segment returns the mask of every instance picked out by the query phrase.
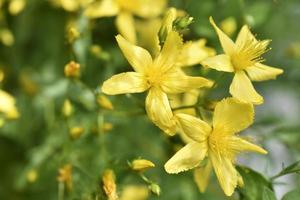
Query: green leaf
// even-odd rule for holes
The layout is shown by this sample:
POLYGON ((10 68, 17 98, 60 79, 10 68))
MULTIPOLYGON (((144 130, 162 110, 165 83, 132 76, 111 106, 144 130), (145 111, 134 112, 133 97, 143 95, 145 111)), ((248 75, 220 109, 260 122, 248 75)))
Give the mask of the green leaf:
POLYGON ((296 162, 281 170, 283 171, 280 172, 276 175, 271 178, 271 180, 273 180, 277 178, 288 174, 295 173, 299 173, 300 171, 300 161, 296 161, 296 162))
POLYGON ((272 191, 272 186, 270 182, 264 176, 257 172, 249 168, 239 166, 240 167, 236 167, 243 178, 244 182, 244 187, 240 188, 239 189, 240 194, 241 196, 241 200, 263 200, 267 199, 263 197, 269 194, 269 191, 265 192, 266 188, 271 191, 272 191))
POLYGON ((276 200, 276 197, 274 191, 273 191, 269 188, 268 187, 264 187, 263 198, 263 200, 276 200))
POLYGON ((282 200, 295 200, 299 198, 300 196, 300 189, 296 189, 294 190, 293 190, 287 193, 283 196, 282 200))

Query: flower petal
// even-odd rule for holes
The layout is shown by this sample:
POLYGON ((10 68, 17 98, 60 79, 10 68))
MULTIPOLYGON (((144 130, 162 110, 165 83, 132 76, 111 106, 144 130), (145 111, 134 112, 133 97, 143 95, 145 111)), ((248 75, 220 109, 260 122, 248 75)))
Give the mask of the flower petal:
POLYGON ((195 168, 194 173, 194 179, 201 193, 205 192, 206 189, 209 182, 210 177, 212 169, 212 165, 209 159, 205 166, 203 166, 195 168))
POLYGON ((102 90, 105 94, 112 95, 122 94, 129 93, 138 93, 143 92, 149 88, 149 86, 144 78, 141 74, 134 72, 126 72, 128 73, 123 73, 112 76, 112 77, 104 82, 102 86, 102 90))
POLYGON ((230 134, 238 132, 248 127, 253 123, 254 115, 254 109, 252 104, 250 103, 242 102, 237 99, 233 98, 228 98, 221 101, 216 105, 213 118, 213 127, 216 128, 220 128, 224 130, 225 132, 230 134))
POLYGON ((194 89, 205 87, 212 87, 213 83, 212 81, 202 77, 194 77, 185 75, 180 69, 176 70, 172 70, 168 72, 168 73, 164 75, 163 80, 161 86, 163 90, 164 91, 169 94, 180 93, 181 93, 194 89))
POLYGON ((155 88, 151 88, 147 96, 146 101, 146 110, 149 117, 152 122, 166 133, 170 135, 174 135, 176 132, 176 128, 177 128, 175 119, 174 118, 167 96, 164 92, 159 89, 155 88))
POLYGON ((281 69, 276 68, 265 65, 260 63, 256 63, 255 65, 250 67, 246 68, 246 70, 251 80, 256 81, 263 81, 272 79, 276 79, 276 75, 277 76, 283 73, 283 70, 281 69))
POLYGON ((211 151, 209 151, 209 156, 210 160, 212 163, 217 177, 222 189, 227 196, 231 196, 233 193, 237 185, 239 179, 237 170, 235 169, 230 159, 219 155, 220 154, 211 153, 211 151))
POLYGON ((242 46, 244 43, 244 42, 249 40, 252 41, 257 41, 255 37, 251 32, 248 26, 246 25, 244 25, 241 29, 237 37, 235 44, 238 46, 242 46))
POLYGON ((117 17, 116 20, 116 25, 120 34, 127 40, 131 43, 134 44, 136 44, 136 32, 134 23, 134 19, 132 15, 128 12, 120 12, 117 17))
POLYGON ((141 73, 145 71, 145 69, 152 65, 152 58, 148 51, 140 47, 136 46, 132 44, 126 40, 120 35, 117 35, 116 38, 118 44, 124 55, 130 64, 136 72, 141 72, 141 73))
POLYGON ((208 136, 212 130, 212 128, 205 122, 201 120, 200 119, 190 115, 180 113, 175 115, 179 125, 183 133, 192 139, 198 142, 204 142, 206 141, 208 136))
POLYGON ((169 173, 177 173, 189 170, 190 169, 197 167, 200 163, 205 157, 207 152, 207 146, 205 142, 201 143, 195 142, 193 142, 188 144, 177 152, 172 158, 168 160, 164 167, 165 167, 165 170, 169 173))
POLYGON ((217 26, 214 21, 212 17, 209 18, 211 24, 212 24, 215 30, 216 31, 220 41, 222 47, 224 51, 227 55, 229 55, 234 51, 235 45, 233 41, 220 29, 217 26))
POLYGON ((267 151, 262 148, 243 139, 235 136, 233 136, 230 143, 231 144, 230 148, 236 151, 236 152, 247 151, 259 153, 263 154, 267 154, 267 151))
POLYGON ((205 46, 206 40, 204 39, 198 39, 200 40, 187 42, 183 45, 183 47, 182 51, 178 59, 178 66, 182 67, 186 67, 198 64, 203 60, 208 57, 210 56, 214 56, 216 53, 214 49, 209 47, 205 46))
POLYGON ((117 14, 119 11, 119 7, 116 1, 114 0, 104 0, 100 1, 96 1, 92 3, 87 6, 83 14, 89 18, 93 18, 108 17, 117 15, 117 14))
POLYGON ((233 72, 234 70, 234 68, 232 64, 229 56, 225 54, 220 54, 222 55, 212 56, 214 57, 209 57, 203 60, 201 63, 203 66, 207 67, 220 71, 229 72, 233 72))
POLYGON ((237 71, 234 77, 230 87, 230 94, 234 97, 238 98, 238 99, 243 101, 250 102, 257 105, 263 103, 263 97, 258 94, 255 90, 250 80, 247 76, 244 71, 237 71))
POLYGON ((154 65, 155 67, 160 68, 161 71, 164 72, 168 71, 170 68, 174 67, 180 54, 183 44, 181 36, 176 32, 175 31, 171 31, 168 35, 164 44, 161 52, 155 60, 154 65))

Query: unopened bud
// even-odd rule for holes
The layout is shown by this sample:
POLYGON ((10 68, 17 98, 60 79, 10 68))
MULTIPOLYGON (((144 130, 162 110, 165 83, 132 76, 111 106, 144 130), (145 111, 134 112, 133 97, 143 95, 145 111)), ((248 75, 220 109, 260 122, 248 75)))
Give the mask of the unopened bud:
POLYGON ((69 62, 69 63, 65 65, 64 72, 64 73, 66 77, 79 78, 80 74, 80 64, 73 61, 69 62))
POLYGON ((155 164, 152 162, 148 160, 144 159, 135 159, 137 160, 133 160, 131 164, 131 168, 134 170, 139 171, 147 170, 147 169, 155 167, 155 164))
POLYGON ((70 117, 73 112, 73 108, 70 100, 68 99, 66 99, 63 104, 62 111, 62 112, 65 118, 66 117, 70 117))
POLYGON ((36 170, 35 169, 31 169, 33 170, 28 171, 26 175, 26 178, 29 183, 33 183, 36 182, 37 178, 38 178, 38 174, 36 170))
POLYGON ((152 183, 149 187, 149 188, 153 194, 157 195, 158 197, 160 195, 161 191, 160 186, 154 183, 152 183))
POLYGON ((67 164, 65 165, 58 170, 58 172, 57 181, 65 184, 66 185, 68 190, 71 191, 72 189, 72 166, 71 164, 67 164))
POLYGON ((77 29, 76 27, 72 26, 68 28, 67 31, 67 39, 69 43, 73 43, 74 41, 80 37, 80 33, 77 29))
POLYGON ((188 15, 185 16, 176 18, 174 22, 173 21, 173 26, 176 31, 181 31, 187 29, 190 24, 193 23, 194 18, 188 15))
POLYGON ((108 169, 107 171, 106 169, 102 177, 103 189, 105 193, 109 200, 117 200, 118 198, 117 191, 117 187, 115 181, 115 175, 113 171, 114 170, 108 169))
POLYGON ((70 129, 69 133, 71 137, 71 138, 75 140, 76 139, 80 138, 80 137, 84 132, 84 128, 82 127, 74 127, 70 128, 70 129))
POLYGON ((97 101, 98 105, 99 105, 103 108, 110 110, 113 110, 114 109, 113 105, 109 99, 109 98, 104 95, 100 95, 97 97, 97 101))
POLYGON ((168 34, 173 30, 173 23, 176 18, 177 12, 175 8, 170 8, 165 15, 162 21, 162 24, 158 33, 159 39, 161 46, 163 45, 166 39, 168 34))
POLYGON ((237 23, 234 17, 229 17, 225 19, 221 22, 221 24, 220 25, 222 30, 228 35, 231 36, 236 32, 237 28, 237 23))

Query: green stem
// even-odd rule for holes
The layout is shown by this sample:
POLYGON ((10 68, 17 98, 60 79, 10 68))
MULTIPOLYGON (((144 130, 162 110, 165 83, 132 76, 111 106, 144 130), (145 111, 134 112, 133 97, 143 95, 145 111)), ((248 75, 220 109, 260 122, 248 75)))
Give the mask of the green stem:
POLYGON ((300 173, 300 170, 298 169, 294 169, 296 170, 287 171, 289 172, 280 173, 270 178, 271 182, 272 181, 282 176, 283 176, 294 173, 300 173))
POLYGON ((64 200, 64 183, 63 182, 59 182, 58 187, 58 200, 64 200))

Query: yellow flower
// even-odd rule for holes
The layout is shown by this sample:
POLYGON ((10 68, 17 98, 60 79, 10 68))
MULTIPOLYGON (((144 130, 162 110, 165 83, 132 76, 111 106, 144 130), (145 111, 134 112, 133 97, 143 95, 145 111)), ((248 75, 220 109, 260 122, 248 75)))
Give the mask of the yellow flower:
POLYGON ((263 149, 237 136, 236 133, 248 127, 253 123, 254 111, 252 104, 240 101, 234 98, 228 98, 217 103, 214 114, 212 125, 209 124, 193 116, 185 114, 176 114, 177 119, 182 131, 193 140, 180 150, 165 164, 165 168, 168 173, 177 173, 191 169, 199 166, 203 160, 207 157, 207 164, 202 168, 196 170, 198 185, 201 191, 205 191, 210 173, 213 167, 220 184, 226 195, 231 196, 238 183, 242 184, 242 179, 236 169, 234 168, 235 158, 238 153, 245 151, 251 151, 266 154, 267 152, 263 149))
POLYGON ((221 24, 220 25, 222 30, 228 35, 231 36, 236 32, 237 27, 237 23, 234 17, 229 17, 225 19, 221 22, 221 24))
MULTIPOLYGON (((198 64, 206 58, 209 57, 214 56, 216 53, 214 49, 206 46, 206 40, 204 39, 198 39, 200 40, 193 41, 189 41, 185 43, 184 44, 180 55, 178 56, 177 61, 177 65, 181 67, 187 67, 192 66, 198 64)), ((161 27, 159 31, 159 34, 161 38, 165 38, 167 34, 169 34, 173 29, 173 24, 177 17, 181 17, 185 15, 186 14, 181 11, 179 11, 174 8, 170 8, 164 17, 162 21, 162 23, 161 27)))
POLYGON ((108 97, 104 95, 100 95, 97 97, 97 101, 98 105, 105 109, 112 110, 114 109, 114 107, 112 103, 108 97))
POLYGON ((6 118, 11 119, 15 119, 19 117, 19 113, 15 105, 16 104, 15 99, 15 98, 8 93, 2 90, 0 90, 0 112, 4 114, 6 118))
POLYGON ((64 73, 66 77, 79 78, 80 76, 80 64, 75 62, 76 61, 70 61, 69 63, 65 65, 64 69, 64 73))
POLYGON ((8 9, 10 13, 10 14, 15 15, 19 14, 25 7, 26 5, 26 0, 12 0, 9 2, 9 6, 8 9))
POLYGON ((176 65, 176 60, 182 47, 182 43, 181 38, 177 32, 171 32, 168 36, 160 54, 153 60, 149 52, 142 48, 131 44, 119 35, 116 38, 119 45, 124 55, 135 71, 136 72, 128 72, 115 75, 104 83, 102 87, 103 92, 109 95, 114 95, 128 93, 140 93, 149 90, 146 100, 146 110, 149 117, 154 123, 168 134, 173 135, 176 131, 176 125, 168 99, 167 94, 171 94, 182 93, 189 90, 202 87, 208 87, 212 86, 212 82, 202 77, 193 77, 185 75, 176 65))
POLYGON ((136 44, 136 33, 134 23, 134 19, 133 15, 137 15, 137 16, 145 18, 150 18, 158 16, 162 12, 166 5, 166 0, 103 0, 99 1, 95 1, 86 8, 84 13, 87 17, 92 18, 109 17, 113 16, 117 16, 116 21, 116 25, 121 35, 131 42, 136 44))
POLYGON ((258 94, 255 90, 250 80, 255 81, 262 81, 271 79, 275 79, 277 75, 283 73, 283 70, 272 67, 262 64, 264 60, 261 56, 269 49, 267 47, 271 40, 266 40, 258 41, 253 35, 250 31, 247 25, 244 25, 239 33, 235 43, 224 33, 218 28, 212 18, 210 18, 210 21, 217 33, 221 44, 225 54, 219 55, 205 59, 202 63, 205 66, 215 69, 219 71, 229 72, 233 72, 235 74, 232 82, 230 88, 230 92, 232 96, 244 101, 253 103, 254 104, 259 104, 263 103, 263 97, 258 94))

